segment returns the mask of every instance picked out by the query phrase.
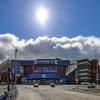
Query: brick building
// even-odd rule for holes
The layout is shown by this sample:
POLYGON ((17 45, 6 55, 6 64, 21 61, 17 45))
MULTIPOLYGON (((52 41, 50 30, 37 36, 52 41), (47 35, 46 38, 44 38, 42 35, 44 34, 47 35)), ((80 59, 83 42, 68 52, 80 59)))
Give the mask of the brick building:
POLYGON ((97 79, 96 81, 99 69, 99 63, 97 59, 93 59, 90 61, 91 65, 91 81, 92 83, 96 83, 97 81, 97 79))

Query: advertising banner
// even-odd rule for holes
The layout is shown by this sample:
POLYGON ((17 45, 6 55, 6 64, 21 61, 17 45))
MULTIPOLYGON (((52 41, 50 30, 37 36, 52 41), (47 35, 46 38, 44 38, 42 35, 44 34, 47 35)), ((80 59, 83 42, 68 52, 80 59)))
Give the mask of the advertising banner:
POLYGON ((57 61, 56 63, 54 59, 38 59, 33 62, 36 64, 53 64, 57 63, 57 61))

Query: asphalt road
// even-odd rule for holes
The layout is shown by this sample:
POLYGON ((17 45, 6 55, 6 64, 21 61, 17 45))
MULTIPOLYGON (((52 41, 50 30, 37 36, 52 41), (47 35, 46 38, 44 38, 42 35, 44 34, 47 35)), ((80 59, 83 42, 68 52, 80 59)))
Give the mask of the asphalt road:
POLYGON ((62 85, 59 89, 58 87, 52 88, 49 86, 39 86, 39 88, 34 88, 34 86, 30 85, 21 85, 17 86, 18 88, 18 93, 17 100, 100 100, 100 96, 91 95, 87 94, 74 92, 70 91, 66 91, 62 88, 64 87, 62 85))

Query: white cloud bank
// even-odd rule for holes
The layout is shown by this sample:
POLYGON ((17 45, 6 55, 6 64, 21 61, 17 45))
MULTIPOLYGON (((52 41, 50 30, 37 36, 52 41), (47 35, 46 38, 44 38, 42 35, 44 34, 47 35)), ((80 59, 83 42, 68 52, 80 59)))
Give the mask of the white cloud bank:
POLYGON ((18 48, 18 59, 29 59, 46 58, 57 58, 70 59, 74 59, 91 58, 96 58, 100 59, 100 38, 98 37, 91 36, 89 37, 78 36, 73 38, 63 37, 59 38, 55 37, 50 38, 46 36, 35 38, 37 39, 31 39, 27 40, 23 39, 20 39, 14 35, 9 33, 5 33, 7 34, 1 34, 0 37, 0 61, 2 61, 6 59, 14 59, 14 49, 17 48, 18 48))

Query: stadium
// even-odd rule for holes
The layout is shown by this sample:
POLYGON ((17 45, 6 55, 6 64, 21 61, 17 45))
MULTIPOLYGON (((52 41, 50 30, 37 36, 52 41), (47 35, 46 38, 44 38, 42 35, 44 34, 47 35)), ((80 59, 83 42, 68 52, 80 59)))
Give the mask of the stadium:
POLYGON ((68 77, 66 75, 66 70, 70 64, 70 61, 68 60, 64 60, 57 58, 55 59, 44 59, 28 60, 16 60, 18 61, 12 60, 8 60, 4 61, 1 65, 0 63, 0 82, 11 82, 15 81, 15 74, 16 76, 16 83, 19 84, 32 84, 37 81, 41 84, 43 85, 50 84, 52 82, 54 82, 56 84, 67 84, 68 82, 68 77))

